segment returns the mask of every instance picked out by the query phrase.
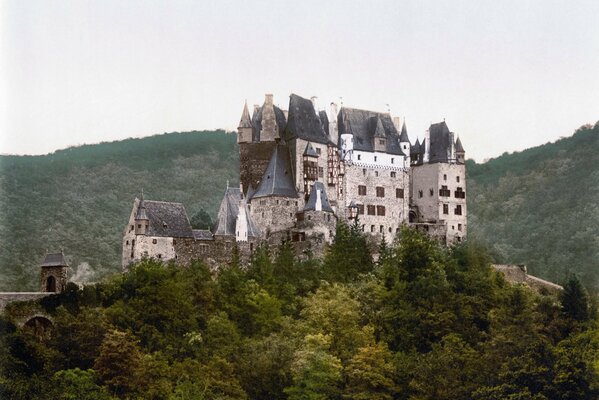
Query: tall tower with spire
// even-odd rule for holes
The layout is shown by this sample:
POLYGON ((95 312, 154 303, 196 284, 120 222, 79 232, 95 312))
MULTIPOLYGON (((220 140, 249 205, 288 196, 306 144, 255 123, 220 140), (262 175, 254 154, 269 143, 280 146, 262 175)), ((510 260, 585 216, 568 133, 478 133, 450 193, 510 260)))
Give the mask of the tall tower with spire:
POLYGON ((255 134, 255 128, 253 127, 251 119, 248 108, 247 100, 244 105, 244 106, 238 128, 238 143, 248 143, 252 142, 255 134))

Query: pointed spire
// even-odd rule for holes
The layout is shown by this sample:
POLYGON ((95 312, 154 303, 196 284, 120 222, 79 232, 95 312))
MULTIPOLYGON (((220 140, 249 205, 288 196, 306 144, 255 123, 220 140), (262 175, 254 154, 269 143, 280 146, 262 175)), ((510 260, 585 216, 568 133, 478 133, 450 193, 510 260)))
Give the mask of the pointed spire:
POLYGON ((455 150, 456 154, 458 152, 465 153, 465 151, 461 142, 460 138, 458 137, 455 144, 455 150))
POLYGON ((147 215, 145 206, 144 202, 143 187, 141 190, 141 196, 138 207, 136 215, 136 220, 149 220, 148 216, 147 215))
POLYGON ((306 146, 305 150, 303 154, 304 156, 317 157, 319 156, 311 143, 312 142, 308 142, 306 146))
POLYGON ((246 99, 244 106, 242 114, 239 125, 239 128, 251 128, 252 126, 251 120, 248 107, 247 101, 246 99))
POLYGON ((377 117, 377 119, 374 137, 385 138, 386 138, 386 136, 385 131, 380 118, 377 117))
POLYGON ((414 145, 412 146, 411 147, 411 152, 412 154, 416 154, 420 152, 420 147, 421 147, 418 137, 414 145))
POLYGON ((401 142, 408 142, 409 144, 409 137, 408 139, 407 129, 405 121, 405 117, 404 119, 399 140, 401 142))

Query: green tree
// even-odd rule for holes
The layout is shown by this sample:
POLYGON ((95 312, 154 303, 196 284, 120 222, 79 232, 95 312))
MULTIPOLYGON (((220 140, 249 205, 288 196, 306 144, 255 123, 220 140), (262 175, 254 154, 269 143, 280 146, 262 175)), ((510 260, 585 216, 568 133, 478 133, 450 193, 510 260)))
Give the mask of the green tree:
POLYGON ((197 229, 210 230, 214 223, 210 215, 201 207, 199 211, 198 211, 191 217, 190 222, 193 229, 197 229))
POLYGON ((572 275, 564 285, 560 295, 560 299, 563 312, 571 319, 578 322, 583 322, 589 320, 589 299, 586 291, 576 276, 572 275))
POLYGON ((384 343, 378 343, 360 348, 345 368, 346 380, 346 386, 343 395, 344 398, 354 400, 391 400, 398 391, 394 381, 396 372, 393 363, 391 362, 392 354, 384 343))
POLYGON ((100 386, 96 382, 96 375, 94 370, 83 370, 76 368, 74 369, 62 370, 55 373, 51 381, 52 389, 49 394, 49 398, 60 400, 110 400, 111 397, 105 388, 100 386))
POLYGON ((342 365, 339 359, 328 352, 330 340, 326 335, 318 334, 314 335, 307 335, 301 348, 296 352, 292 368, 293 384, 284 391, 288 394, 290 400, 326 400, 339 398, 340 394, 340 390, 342 365))
POLYGON ((349 282, 357 278, 359 274, 367 273, 373 271, 373 260, 365 237, 360 228, 357 220, 350 226, 340 220, 337 223, 335 237, 332 244, 328 248, 326 252, 323 265, 325 276, 332 281, 349 282))

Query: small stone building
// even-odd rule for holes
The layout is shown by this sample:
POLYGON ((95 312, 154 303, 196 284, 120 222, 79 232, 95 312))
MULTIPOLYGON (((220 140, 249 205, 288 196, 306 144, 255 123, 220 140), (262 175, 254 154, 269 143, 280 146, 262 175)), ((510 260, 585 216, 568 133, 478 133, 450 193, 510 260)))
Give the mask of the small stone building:
POLYGON ((45 258, 41 265, 40 274, 40 292, 49 292, 54 293, 63 291, 68 282, 68 271, 69 267, 65 259, 64 254, 61 249, 61 252, 46 254, 45 258))

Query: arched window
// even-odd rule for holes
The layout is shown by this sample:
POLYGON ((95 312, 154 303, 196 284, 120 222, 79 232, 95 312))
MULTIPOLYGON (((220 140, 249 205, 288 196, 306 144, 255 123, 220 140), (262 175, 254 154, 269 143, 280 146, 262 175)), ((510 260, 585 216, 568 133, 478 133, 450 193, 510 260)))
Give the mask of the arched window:
POLYGON ((56 280, 53 276, 49 276, 46 281, 46 292, 56 292, 56 280))

